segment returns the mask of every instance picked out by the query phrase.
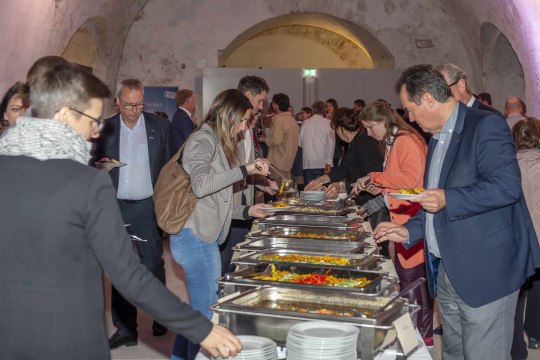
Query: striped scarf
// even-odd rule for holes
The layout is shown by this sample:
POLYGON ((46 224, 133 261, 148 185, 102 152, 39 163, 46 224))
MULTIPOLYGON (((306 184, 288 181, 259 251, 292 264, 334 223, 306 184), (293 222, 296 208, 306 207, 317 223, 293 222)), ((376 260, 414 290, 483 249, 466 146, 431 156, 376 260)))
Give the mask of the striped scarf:
POLYGON ((28 156, 39 160, 58 159, 70 159, 85 165, 89 163, 92 144, 88 142, 77 132, 71 127, 57 120, 51 119, 41 119, 29 117, 19 117, 14 127, 8 129, 0 138, 0 155, 19 156, 28 156))

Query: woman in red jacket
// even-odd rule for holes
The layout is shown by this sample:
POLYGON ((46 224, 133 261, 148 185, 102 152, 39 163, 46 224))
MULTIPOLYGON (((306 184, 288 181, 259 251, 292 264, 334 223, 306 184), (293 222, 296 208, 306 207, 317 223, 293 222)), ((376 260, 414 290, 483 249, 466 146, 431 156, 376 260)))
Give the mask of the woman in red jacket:
MULTIPOLYGON (((418 189, 423 187, 423 181, 427 149, 426 143, 420 134, 404 121, 394 109, 387 103, 383 101, 377 101, 364 108, 360 114, 359 118, 371 137, 384 142, 386 147, 382 172, 371 172, 366 176, 357 180, 354 192, 368 191, 372 194, 381 194, 383 201, 377 203, 386 205, 389 209, 391 221, 402 224, 417 213, 420 207, 417 203, 397 199, 387 194, 398 192, 402 189, 418 189)), ((426 278, 423 243, 421 242, 412 248, 407 250, 402 244, 395 244, 395 250, 394 263, 402 289, 421 277, 426 278)), ((433 346, 433 301, 429 295, 426 282, 409 293, 409 299, 421 305, 422 309, 417 315, 417 325, 427 346, 433 346)), ((376 202, 365 204, 364 208, 371 207, 376 202)), ((376 209, 370 208, 370 212, 376 209)))

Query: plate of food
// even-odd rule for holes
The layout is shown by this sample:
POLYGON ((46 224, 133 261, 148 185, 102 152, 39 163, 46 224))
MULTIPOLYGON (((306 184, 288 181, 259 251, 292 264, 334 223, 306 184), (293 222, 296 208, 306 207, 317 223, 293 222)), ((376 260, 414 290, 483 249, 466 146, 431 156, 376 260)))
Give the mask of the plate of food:
POLYGON ((274 212, 287 211, 291 208, 292 208, 288 203, 284 201, 279 201, 281 202, 277 202, 273 203, 271 207, 264 208, 260 208, 259 210, 267 212, 274 212))
POLYGON ((128 165, 127 164, 114 159, 110 159, 110 161, 96 162, 94 162, 94 165, 99 168, 111 168, 109 169, 122 167, 126 165, 128 165))
POLYGON ((413 200, 420 199, 427 195, 423 195, 424 189, 422 188, 416 188, 412 189, 401 189, 399 192, 395 193, 389 193, 387 194, 397 199, 406 200, 413 200))

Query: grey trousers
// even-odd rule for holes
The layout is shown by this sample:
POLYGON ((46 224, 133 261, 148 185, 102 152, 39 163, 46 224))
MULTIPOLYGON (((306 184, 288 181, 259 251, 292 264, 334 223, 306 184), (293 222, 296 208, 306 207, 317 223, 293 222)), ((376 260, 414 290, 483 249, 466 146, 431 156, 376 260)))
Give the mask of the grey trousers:
POLYGON ((513 338, 514 316, 518 297, 519 289, 509 295, 490 303, 477 308, 471 307, 464 303, 456 292, 447 275, 442 262, 439 266, 438 279, 438 294, 441 311, 441 318, 443 326, 443 359, 448 360, 466 359, 471 360, 485 359, 494 360, 511 360, 510 352, 513 338))

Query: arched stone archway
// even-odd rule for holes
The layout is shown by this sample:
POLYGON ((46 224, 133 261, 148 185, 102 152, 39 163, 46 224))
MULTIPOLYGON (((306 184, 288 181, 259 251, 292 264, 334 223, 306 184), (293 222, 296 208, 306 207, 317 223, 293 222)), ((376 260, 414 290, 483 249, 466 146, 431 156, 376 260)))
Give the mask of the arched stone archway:
POLYGON ((64 57, 69 61, 83 65, 92 68, 94 73, 99 77, 105 77, 104 69, 102 55, 101 57, 100 45, 103 41, 103 35, 107 32, 106 23, 104 19, 100 17, 93 17, 85 22, 72 36, 62 55, 64 57))
POLYGON ((294 13, 271 18, 253 26, 239 35, 220 53, 218 61, 219 66, 232 67, 264 67, 287 68, 309 67, 318 68, 394 68, 394 57, 375 36, 358 26, 338 18, 329 15, 316 13, 294 13))
POLYGON ((488 22, 484 22, 481 26, 480 32, 481 38, 481 47, 486 91, 492 94, 493 106, 502 110, 504 107, 504 102, 508 96, 516 96, 525 99, 525 85, 523 69, 518 58, 506 36, 494 25, 488 22))

